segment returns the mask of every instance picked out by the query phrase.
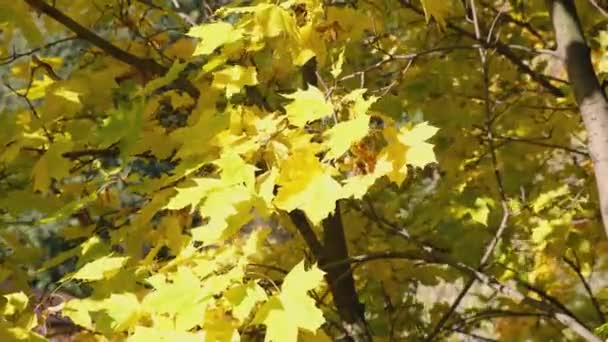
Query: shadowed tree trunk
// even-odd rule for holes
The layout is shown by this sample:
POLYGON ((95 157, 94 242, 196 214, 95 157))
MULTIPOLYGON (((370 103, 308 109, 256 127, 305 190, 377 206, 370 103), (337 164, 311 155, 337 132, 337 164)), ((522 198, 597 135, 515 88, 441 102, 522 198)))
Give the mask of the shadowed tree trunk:
POLYGON ((564 64, 588 134, 588 148, 592 158, 600 203, 600 209, 605 231, 608 236, 608 102, 595 73, 591 61, 590 50, 586 43, 585 39, 573 0, 546 0, 554 29, 557 43, 557 51, 564 64))

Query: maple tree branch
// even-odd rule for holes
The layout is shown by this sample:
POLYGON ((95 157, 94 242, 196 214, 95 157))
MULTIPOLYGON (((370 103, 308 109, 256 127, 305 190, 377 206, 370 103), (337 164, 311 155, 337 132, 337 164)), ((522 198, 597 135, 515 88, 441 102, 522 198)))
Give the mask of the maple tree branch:
POLYGON ((489 9, 495 14, 501 13, 501 17, 507 21, 516 25, 527 31, 545 45, 546 45, 546 41, 544 37, 534 28, 530 22, 525 21, 515 18, 506 12, 498 9, 493 6, 485 1, 480 1, 481 5, 489 9))
POLYGON ((496 135, 495 138, 500 140, 504 140, 512 142, 522 143, 544 147, 562 150, 568 152, 577 154, 588 157, 590 155, 586 151, 582 151, 577 149, 566 146, 556 144, 548 143, 534 139, 532 139, 521 137, 517 137, 501 135, 496 135))
POLYGON ((594 294, 591 288, 589 282, 585 278, 579 265, 573 261, 566 257, 563 257, 564 262, 575 272, 577 276, 580 280, 584 287, 588 295, 594 309, 598 317, 598 321, 603 324, 606 320, 604 314, 601 309, 601 306, 594 294))
MULTIPOLYGON (((552 84, 546 76, 533 70, 526 64, 505 44, 498 40, 494 41, 488 41, 483 37, 478 37, 473 33, 447 20, 445 25, 452 30, 460 34, 476 41, 485 48, 491 48, 496 50, 501 55, 510 61, 522 72, 530 76, 535 82, 539 84, 553 95, 557 97, 564 97, 565 95, 562 90, 552 84)), ((400 0, 400 3, 405 7, 420 15, 424 15, 424 11, 416 6, 410 1, 400 0)))
POLYGON ((114 58, 132 66, 145 72, 151 72, 155 74, 164 74, 168 69, 151 59, 144 59, 128 52, 120 48, 78 23, 58 9, 42 0, 23 0, 35 9, 47 15, 63 25, 75 33, 79 37, 86 40, 107 53, 114 58))
POLYGON ((332 294, 334 302, 342 319, 346 321, 347 325, 345 327, 351 337, 356 341, 371 341, 372 339, 365 320, 365 309, 363 305, 359 300, 350 264, 337 265, 330 269, 326 265, 335 261, 343 259, 349 256, 346 238, 341 216, 340 201, 337 201, 333 213, 322 222, 323 230, 323 241, 324 249, 322 258, 320 262, 320 267, 328 271, 326 275, 332 294))
POLYGON ((460 318, 453 323, 446 327, 447 330, 451 330, 454 328, 459 328, 461 329, 471 325, 477 324, 480 321, 492 319, 496 318, 513 317, 527 317, 548 318, 552 318, 548 314, 541 312, 533 312, 501 310, 496 310, 492 309, 490 310, 482 311, 469 316, 460 318))
POLYGON ((589 0, 590 3, 603 15, 607 17, 608 17, 608 11, 606 10, 601 6, 596 2, 598 1, 593 0, 589 0))
POLYGON ((317 259, 321 258, 323 251, 323 247, 321 244, 312 228, 308 222, 306 217, 304 213, 300 210, 294 210, 289 213, 290 218, 307 245, 310 249, 314 257, 317 259))
MULTIPOLYGON (((403 252, 384 252, 382 256, 375 257, 372 259, 396 259, 423 260, 427 262, 443 264, 447 265, 473 278, 498 292, 517 303, 522 303, 547 313, 548 316, 556 320, 576 333, 588 341, 595 342, 602 342, 602 340, 591 332, 585 325, 560 303, 556 305, 556 300, 548 296, 541 291, 528 285, 527 287, 538 294, 543 298, 553 299, 549 303, 535 299, 525 295, 517 289, 499 281, 495 278, 461 262, 442 252, 425 247, 419 247, 419 251, 403 252)), ((366 258, 370 260, 373 258, 366 258)))
MULTIPOLYGON (((503 184, 502 176, 498 167, 498 162, 494 140, 493 117, 492 109, 490 105, 490 87, 489 60, 487 51, 483 45, 478 48, 480 58, 482 78, 483 82, 483 97, 485 120, 485 127, 488 143, 488 152, 491 158, 491 162, 498 190, 503 212, 503 217, 494 235, 486 247, 484 253, 481 258, 477 270, 482 271, 487 265, 498 243, 501 239, 507 226, 510 214, 507 198, 503 184)), ((476 279, 471 277, 460 292, 448 310, 442 315, 437 324, 425 340, 430 341, 434 340, 436 336, 440 334, 448 320, 455 312, 474 284, 476 279)), ((475 36, 478 40, 482 38, 481 28, 478 20, 475 0, 469 0, 470 7, 470 11, 472 15, 475 31, 475 36)), ((490 37, 491 33, 487 35, 490 37)))
POLYGON ((35 53, 62 43, 78 39, 78 36, 69 36, 46 44, 42 46, 23 52, 18 52, 14 51, 9 55, 4 57, 0 57, 0 65, 6 65, 11 63, 23 57, 29 56, 35 53))
MULTIPOLYGON (((168 68, 160 64, 153 59, 149 58, 143 58, 130 53, 118 47, 77 22, 55 7, 47 3, 43 0, 23 0, 33 8, 47 15, 63 25, 75 33, 77 37, 85 40, 102 50, 110 56, 139 70, 144 74, 151 74, 159 76, 164 75, 168 70, 168 68)), ((197 88, 187 80, 181 78, 176 81, 178 85, 190 94, 193 98, 197 99, 200 94, 197 88)))
POLYGON ((364 319, 364 310, 358 299, 350 266, 348 259, 348 253, 338 205, 336 204, 335 213, 323 220, 322 224, 324 228, 324 240, 322 245, 317 237, 305 215, 301 210, 294 210, 289 213, 290 218, 312 252, 321 269, 326 272, 325 277, 334 300, 339 316, 343 322, 341 327, 353 341, 360 341, 364 342, 372 341, 364 319))
MULTIPOLYGON (((23 99, 26 103, 32 114, 40 124, 45 136, 50 143, 54 142, 53 136, 46 127, 39 114, 36 110, 35 107, 31 101, 27 96, 32 84, 33 79, 33 75, 32 75, 25 93, 21 93, 13 87, 7 82, 3 83, 5 87, 9 89, 13 94, 23 99)), ((33 74, 36 68, 33 68, 31 74, 33 74)))
MULTIPOLYGON (((495 290, 499 293, 517 303, 521 303, 547 313, 547 315, 564 325, 588 341, 597 342, 602 342, 602 340, 591 332, 585 325, 560 303, 548 302, 535 299, 524 294, 516 288, 501 282, 494 277, 455 259, 448 254, 427 244, 423 244, 414 239, 407 230, 383 218, 375 216, 379 218, 376 222, 381 226, 383 226, 414 245, 416 251, 401 251, 395 252, 393 251, 383 252, 381 256, 376 253, 372 256, 359 258, 358 262, 362 262, 367 260, 388 259, 397 259, 420 260, 431 263, 442 264, 447 265, 495 290)), ((366 215, 370 213, 363 210, 366 215)), ((542 298, 548 298, 541 295, 542 298)), ((375 214, 371 214, 372 218, 375 214)), ((539 290, 530 288, 532 290, 539 290)))

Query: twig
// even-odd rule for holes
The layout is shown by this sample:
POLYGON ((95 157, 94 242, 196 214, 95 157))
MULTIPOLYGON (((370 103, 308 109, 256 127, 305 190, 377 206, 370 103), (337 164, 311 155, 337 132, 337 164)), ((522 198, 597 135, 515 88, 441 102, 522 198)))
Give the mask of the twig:
POLYGON ((563 257, 564 262, 574 271, 580 280, 584 287, 594 308, 599 321, 602 324, 606 322, 604 315, 601 309, 601 306, 594 294, 591 288, 589 282, 585 278, 582 273, 580 266, 578 264, 566 257, 563 257))
MULTIPOLYGON (((164 75, 168 70, 168 68, 160 64, 153 59, 140 57, 123 50, 118 47, 77 22, 56 8, 42 0, 23 0, 35 9, 47 15, 63 25, 75 33, 80 38, 84 39, 105 52, 109 55, 118 60, 131 66, 145 74, 164 75)), ((178 79, 178 83, 195 99, 200 96, 200 92, 193 84, 186 80, 178 79)))
POLYGON ((69 36, 46 44, 42 46, 23 52, 17 52, 13 51, 11 55, 3 57, 0 57, 0 65, 4 65, 9 64, 23 57, 29 56, 35 53, 62 43, 77 39, 77 36, 69 36))
POLYGON ((33 105, 29 98, 27 97, 27 93, 28 93, 32 83, 33 76, 32 76, 29 83, 28 87, 25 93, 20 93, 15 89, 7 82, 4 83, 4 86, 8 88, 13 94, 21 98, 25 101, 33 115, 40 124, 43 131, 49 142, 52 143, 54 139, 52 135, 48 130, 44 124, 40 116, 33 105))
POLYGON ((593 0, 589 0, 590 3, 603 15, 607 17, 608 17, 608 12, 600 6, 597 2, 598 1, 593 0))
MULTIPOLYGON (((447 21, 446 26, 452 30, 478 42, 486 48, 490 48, 495 49, 498 53, 506 58, 518 68, 521 72, 530 76, 535 82, 539 84, 553 95, 557 97, 563 97, 565 96, 562 90, 550 83, 549 79, 544 75, 537 72, 532 69, 523 61, 505 44, 499 41, 489 43, 482 37, 476 35, 449 21, 447 21)), ((424 11, 414 5, 411 1, 401 0, 400 3, 405 7, 410 9, 420 15, 424 15, 424 11)))
POLYGON ((568 152, 578 154, 582 156, 589 156, 588 152, 580 150, 566 146, 555 144, 545 142, 537 140, 520 137, 515 137, 502 135, 498 135, 494 137, 497 139, 504 140, 512 142, 523 143, 544 147, 562 150, 568 152))
POLYGON ((151 59, 147 59, 141 58, 117 47, 92 31, 83 26, 56 8, 42 0, 25 0, 29 5, 59 22, 75 33, 79 37, 86 40, 107 53, 114 58, 145 72, 151 72, 155 74, 164 74, 168 69, 151 59))
MULTIPOLYGON (((483 46, 478 49, 482 68, 484 109, 486 130, 488 141, 488 152, 491 156, 491 160, 502 206, 503 216, 499 226, 490 242, 486 247, 483 255, 480 260, 477 270, 482 271, 487 265, 507 226, 510 213, 500 171, 499 172, 494 140, 492 124, 492 111, 490 105, 488 58, 487 52, 483 46)), ((443 328, 449 319, 457 309, 461 302, 466 296, 474 284, 476 279, 471 277, 467 282, 450 307, 439 320, 437 324, 428 336, 426 340, 431 341, 440 334, 443 328)), ((470 3, 475 32, 475 36, 479 41, 482 37, 481 30, 477 15, 476 5, 474 0, 469 0, 470 3)), ((488 41, 491 36, 491 31, 488 34, 488 41)))

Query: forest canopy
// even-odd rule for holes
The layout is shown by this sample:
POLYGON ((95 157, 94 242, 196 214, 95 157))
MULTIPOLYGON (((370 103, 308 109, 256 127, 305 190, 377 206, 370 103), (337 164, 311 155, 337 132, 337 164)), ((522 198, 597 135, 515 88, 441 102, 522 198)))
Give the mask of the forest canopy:
POLYGON ((0 341, 603 341, 608 337, 608 106, 604 89, 608 72, 608 0, 241 0, 1 0, 0 11, 0 341))

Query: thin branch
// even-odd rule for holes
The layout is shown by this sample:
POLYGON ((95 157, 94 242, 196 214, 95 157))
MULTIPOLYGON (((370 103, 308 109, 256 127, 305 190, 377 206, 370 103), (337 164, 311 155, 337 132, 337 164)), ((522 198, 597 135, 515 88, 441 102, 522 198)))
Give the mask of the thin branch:
POLYGON ((494 136, 497 139, 520 143, 524 143, 532 145, 562 150, 568 152, 578 154, 582 156, 588 157, 589 153, 585 151, 580 150, 566 146, 544 142, 539 140, 526 138, 522 137, 517 137, 501 135, 494 136))
POLYGON ((608 17, 608 11, 607 11, 594 0, 589 0, 590 3, 603 15, 607 17, 608 17))
MULTIPOLYGON (((370 253, 366 255, 351 257, 346 260, 339 261, 342 263, 347 263, 354 259, 357 262, 363 262, 382 259, 396 259, 421 260, 428 263, 445 264, 479 281, 517 303, 525 304, 544 312, 550 317, 556 320, 576 333, 588 341, 595 342, 603 342, 600 338, 596 336, 567 309, 553 298, 539 290, 528 286, 527 287, 546 299, 550 299, 549 303, 535 299, 525 295, 514 287, 500 282, 495 278, 461 262, 442 252, 431 247, 416 245, 417 251, 389 251, 374 253, 370 253)), ((333 263, 330 267, 336 267, 337 263, 333 263)))
POLYGON ((528 22, 523 21, 515 18, 507 13, 502 9, 497 9, 492 6, 485 1, 481 1, 481 4, 489 9, 496 14, 502 11, 502 16, 505 20, 518 26, 527 31, 540 41, 546 46, 546 41, 542 35, 528 22))
POLYGON ((492 338, 488 338, 474 333, 468 332, 462 329, 460 329, 454 328, 456 329, 451 329, 452 332, 458 333, 463 335, 468 336, 478 341, 487 342, 497 342, 500 341, 492 338))
POLYGON ((29 56, 33 54, 42 50, 47 49, 56 45, 66 42, 78 39, 78 36, 69 36, 46 44, 42 46, 26 51, 22 52, 18 52, 14 51, 10 56, 0 57, 0 65, 6 65, 11 63, 23 57, 29 56))
POLYGON ((606 322, 604 315, 601 309, 601 306, 594 294, 591 288, 589 283, 583 275, 581 270, 580 265, 571 260, 566 257, 562 258, 566 264, 574 271, 580 280, 584 287, 587 293, 596 313, 598 319, 601 324, 606 322))
POLYGON ((452 326, 457 326, 462 327, 473 324, 480 321, 489 319, 507 317, 528 317, 551 318, 546 313, 532 312, 524 312, 504 310, 485 310, 487 311, 478 312, 472 315, 463 318, 453 323, 452 326))
POLYGON ((339 82, 354 78, 358 76, 363 73, 364 74, 379 68, 389 63, 402 60, 409 61, 414 60, 420 57, 431 54, 446 52, 450 52, 454 50, 467 49, 473 49, 478 47, 475 45, 458 45, 454 46, 444 46, 432 48, 425 50, 411 53, 394 55, 387 53, 387 58, 381 60, 369 66, 362 70, 354 72, 350 74, 341 77, 338 81, 339 82))
MULTIPOLYGON (((114 58, 139 70, 144 74, 163 75, 168 71, 168 68, 160 64, 153 59, 140 57, 130 53, 118 47, 77 22, 56 8, 42 0, 23 0, 33 8, 47 15, 63 25, 75 33, 80 38, 84 39, 105 52, 114 58)), ((198 90, 193 84, 186 80, 178 79, 178 84, 194 98, 198 98, 200 94, 198 90)))
MULTIPOLYGON (((546 76, 533 70, 505 44, 499 41, 489 43, 481 36, 477 37, 476 35, 449 21, 447 21, 446 26, 452 30, 460 34, 476 41, 488 49, 494 49, 501 55, 508 59, 512 63, 523 73, 530 76, 535 82, 539 84, 553 95, 557 97, 563 97, 565 96, 562 90, 552 84, 546 76)), ((400 3, 405 7, 410 9, 420 15, 424 15, 424 11, 414 5, 411 1, 401 0, 400 3)))
MULTIPOLYGON (((480 45, 479 53, 482 71, 483 87, 483 96, 485 119, 486 130, 488 141, 488 152, 491 157, 492 166, 502 206, 503 216, 499 226, 490 242, 486 247, 484 253, 481 258, 477 270, 482 271, 487 265, 491 257, 507 226, 510 213, 500 171, 499 172, 494 139, 492 111, 490 104, 490 87, 488 61, 488 54, 484 47, 480 45)), ((431 341, 440 334, 443 328, 449 319, 456 311, 462 301, 475 283, 475 278, 470 278, 458 295, 450 307, 439 320, 437 324, 428 336, 426 340, 431 341)), ((475 37, 481 41, 482 35, 477 13, 476 5, 474 0, 469 0, 475 31, 475 37)), ((491 35, 491 31, 488 34, 488 42, 491 35)))
POLYGON ((79 37, 86 40, 107 53, 116 59, 132 66, 137 69, 142 70, 142 72, 150 72, 161 75, 165 73, 168 69, 151 59, 146 59, 139 57, 119 48, 95 33, 80 24, 56 8, 42 0, 23 0, 35 9, 47 15, 60 23, 75 33, 79 37))
MULTIPOLYGON (((21 98, 25 101, 33 115, 40 124, 43 131, 48 141, 51 143, 53 142, 53 137, 44 124, 39 114, 30 100, 27 96, 27 94, 33 82, 33 75, 32 76, 25 93, 20 93, 15 89, 7 82, 4 83, 4 86, 8 88, 13 94, 21 98)), ((32 70, 32 75, 34 71, 32 70)))

